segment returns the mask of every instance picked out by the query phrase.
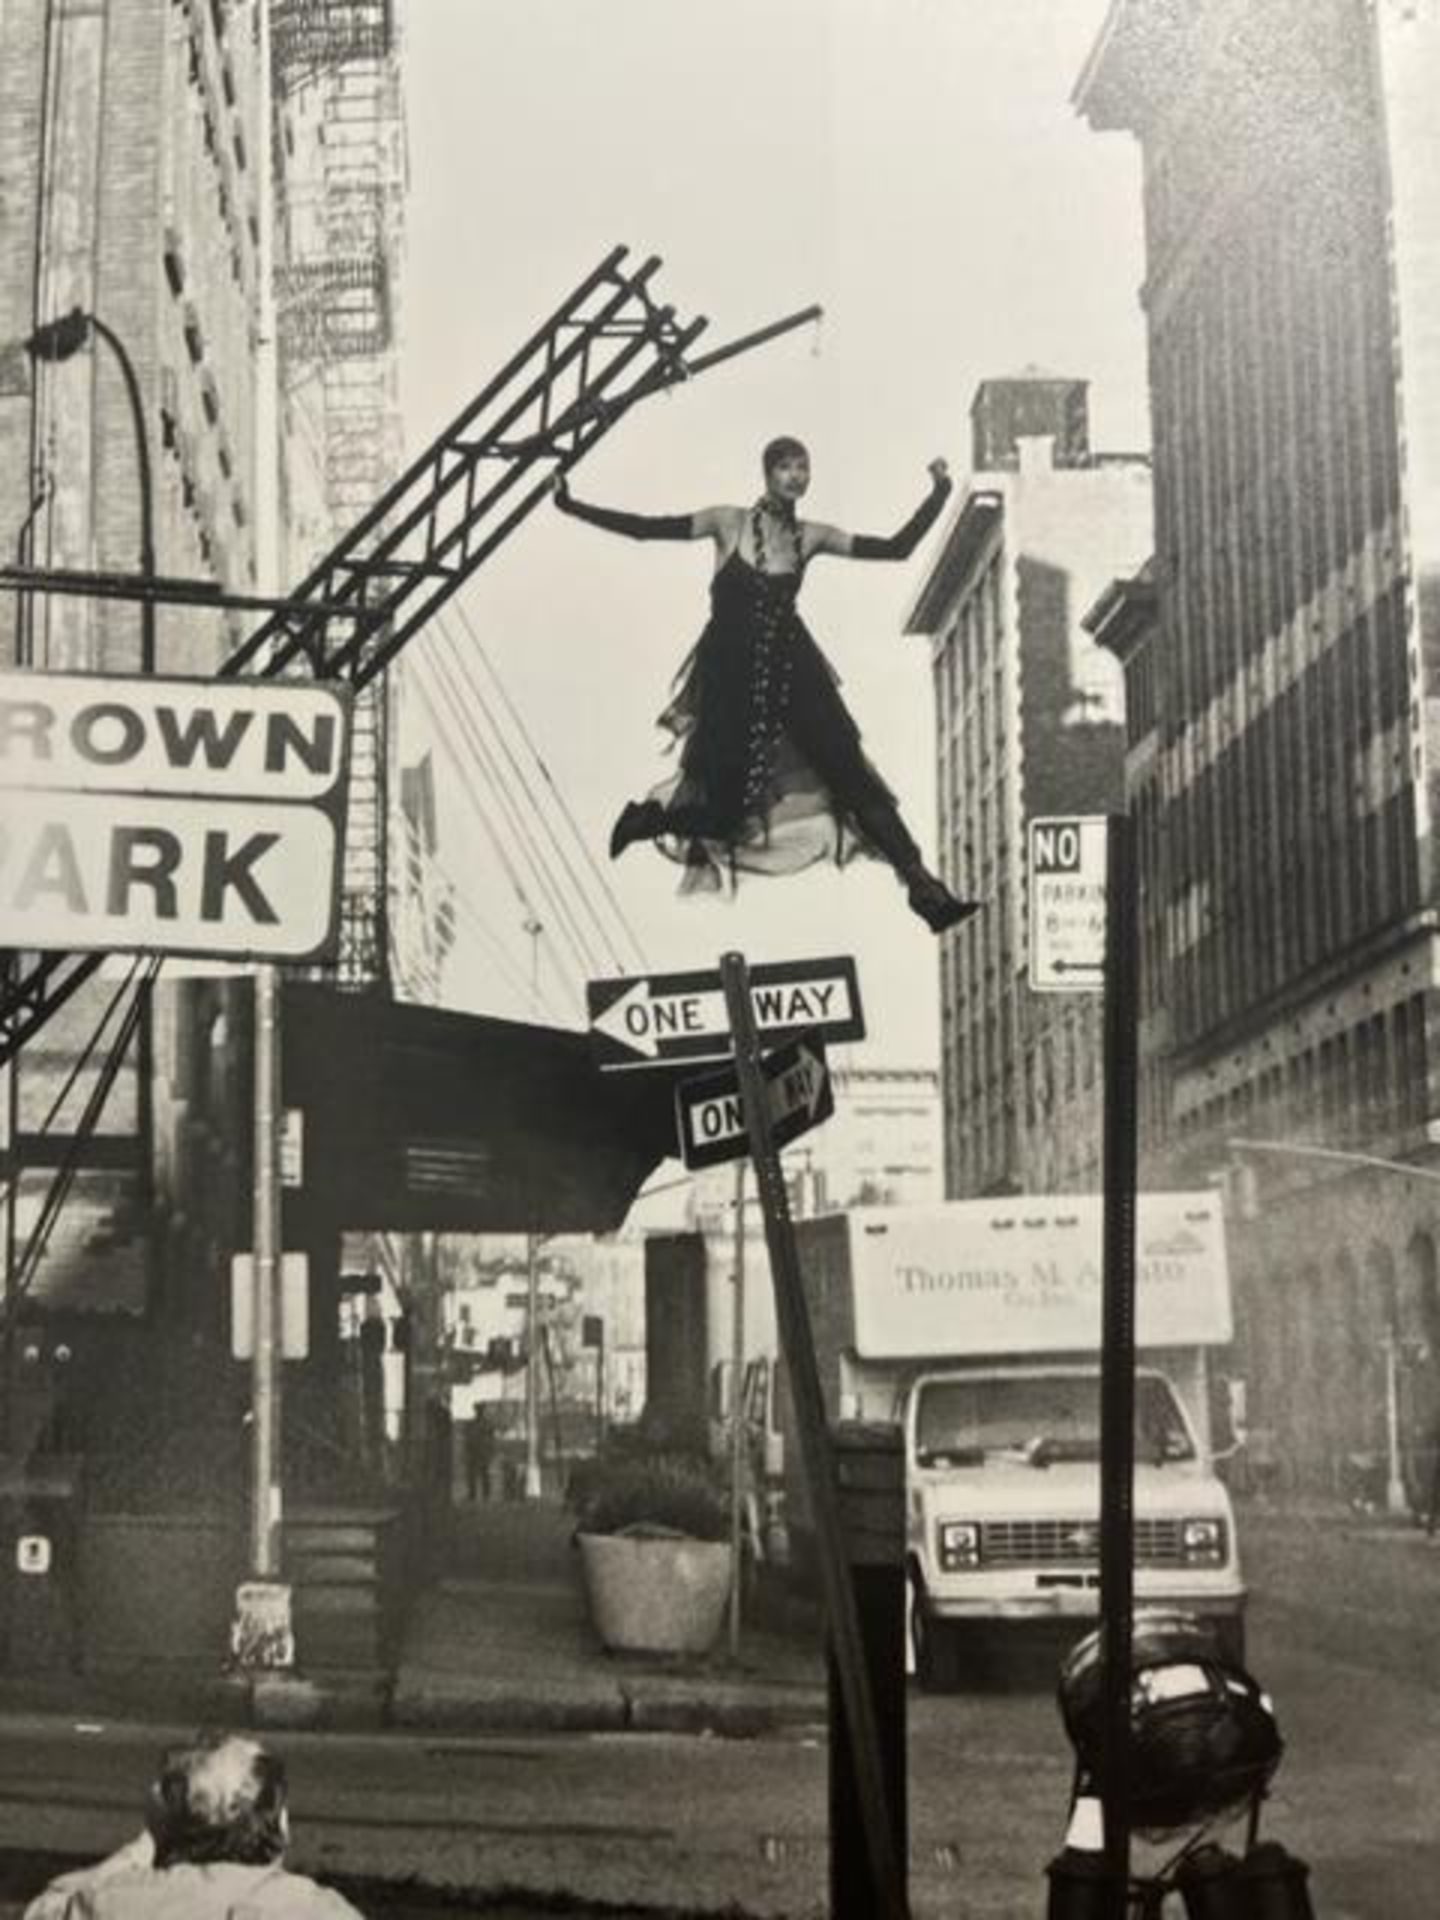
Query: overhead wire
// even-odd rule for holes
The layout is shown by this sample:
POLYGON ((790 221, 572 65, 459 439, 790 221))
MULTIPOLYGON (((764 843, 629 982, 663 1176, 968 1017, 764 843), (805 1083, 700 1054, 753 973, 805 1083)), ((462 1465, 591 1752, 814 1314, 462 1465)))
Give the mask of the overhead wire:
MULTIPOLYGON (((461 788, 493 847, 512 890, 529 919, 539 923, 539 916, 512 858, 469 774, 469 759, 457 750, 455 739, 441 707, 421 676, 416 675, 414 682, 418 696, 428 713, 439 741, 456 772, 461 788)), ((556 948, 557 962, 561 956, 556 948)), ((576 976, 575 985, 581 984, 576 976)))
MULTIPOLYGON (((551 883, 559 890, 561 900, 575 899, 584 907, 604 949, 608 949, 612 963, 623 971, 625 964, 616 957, 614 941, 545 812, 540 805, 486 696, 467 664, 465 653, 453 631, 447 627, 442 616, 439 622, 441 637, 449 650, 451 662, 483 714, 533 816, 538 821, 558 859, 563 877, 551 883)), ((537 867, 551 877, 550 863, 528 834, 523 837, 537 867)), ((592 961, 587 944, 587 965, 605 964, 592 961)), ((570 914, 571 922, 579 934, 579 922, 570 914)))
POLYGON ((508 786, 493 750, 475 722, 453 673, 443 659, 432 653, 426 666, 442 682, 461 731, 467 736, 478 767, 504 816, 555 919, 558 931, 563 934, 584 975, 600 970, 593 949, 548 861, 528 826, 525 817, 508 786))
POLYGON ((595 858, 589 837, 582 832, 560 788, 534 742, 522 716, 512 701, 500 675, 466 611, 462 600, 457 597, 453 605, 475 651, 493 680, 507 713, 534 760, 542 778, 553 795, 557 807, 571 832, 600 891, 630 943, 641 968, 649 965, 642 943, 625 913, 604 869, 595 858))
MULTIPOLYGON (((516 993, 522 1002, 539 1010, 548 1010, 564 1015, 571 1009, 557 1004, 546 989, 537 982, 526 978, 520 962, 505 947, 492 927, 465 894, 456 887, 456 912, 465 919, 469 929, 484 942, 494 956, 512 991, 516 993)), ((436 862, 442 874, 454 886, 455 882, 443 863, 436 862)))
MULTIPOLYGON (((475 655, 485 667, 503 705, 506 719, 524 744, 602 897, 631 947, 634 958, 642 967, 646 964, 643 948, 602 868, 595 859, 588 836, 582 833, 570 808, 459 598, 452 603, 475 655)), ((586 905, 617 966, 624 972, 627 964, 616 951, 614 937, 604 930, 603 922, 565 854, 511 748, 507 730, 496 721, 490 705, 470 665, 471 653, 462 648, 454 635, 446 629, 445 636, 455 654, 458 665, 477 698, 538 816, 543 820, 567 874, 586 905)))
MULTIPOLYGON (((463 911, 468 929, 486 945, 489 955, 504 971, 511 990, 518 993, 523 1004, 554 1009, 553 1000, 539 996, 535 987, 523 979, 518 966, 475 903, 443 861, 436 859, 435 864, 454 890, 457 908, 463 911)), ((298 425, 317 459, 321 456, 316 422, 311 396, 298 391, 293 397, 298 425)), ((530 920, 540 919, 517 874, 509 874, 530 920)), ((399 952, 398 942, 393 925, 390 930, 392 969, 398 972, 399 952)), ((432 717, 436 714, 436 704, 422 685, 416 688, 432 717)), ((450 643, 458 663, 463 663, 464 653, 448 633, 444 637, 450 643)), ((468 703, 463 700, 447 704, 463 715, 468 711, 468 703)), ((517 838, 523 837, 512 812, 507 824, 517 838)), ((471 801, 478 812, 484 809, 471 787, 471 801)), ((414 684, 417 677, 413 667, 408 679, 414 684)), ((417 663, 426 657, 417 653, 411 660, 417 663)), ((563 912, 563 900, 555 908, 557 914, 563 912)), ((571 1011, 568 1007, 560 1010, 562 1018, 571 1011)), ((453 762, 455 756, 447 750, 446 759, 453 762)))
MULTIPOLYGON (((458 600, 453 604, 470 644, 465 648, 442 614, 437 617, 438 636, 474 700, 454 704, 480 756, 483 771, 505 810, 510 831, 526 852, 538 886, 544 891, 551 909, 564 926, 583 969, 589 973, 612 968, 624 973, 630 963, 619 953, 616 938, 564 846, 510 742, 511 732, 520 737, 600 896, 641 967, 646 963, 643 948, 553 775, 463 605, 458 600), (493 750, 485 751, 479 731, 471 719, 472 704, 480 710, 525 802, 547 840, 560 869, 559 878, 524 826, 525 812, 502 775, 493 750), (487 671, 510 728, 501 723, 470 662, 477 655, 487 671), (600 942, 602 957, 597 961, 569 901, 578 901, 600 942)), ((313 407, 308 395, 296 394, 296 414, 317 458, 319 451, 313 407)), ((417 670, 444 671, 434 650, 421 650, 411 657, 417 670)))

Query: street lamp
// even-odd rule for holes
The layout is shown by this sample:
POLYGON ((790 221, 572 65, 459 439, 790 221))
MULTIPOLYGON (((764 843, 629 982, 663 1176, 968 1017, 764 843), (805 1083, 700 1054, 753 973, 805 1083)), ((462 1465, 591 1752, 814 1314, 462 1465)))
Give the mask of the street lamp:
MULTIPOLYGON (((61 317, 40 325, 24 342, 27 353, 35 360, 56 364, 69 359, 87 345, 92 334, 105 342, 116 358, 126 390, 134 432, 139 485, 140 535, 139 573, 143 581, 155 578, 152 478, 149 446, 139 382, 132 362, 119 336, 96 315, 77 307, 61 317)), ((154 674, 156 663, 154 602, 148 598, 141 598, 141 673, 154 674)))
MULTIPOLYGON (((77 306, 64 315, 39 325, 24 342, 25 351, 36 362, 63 363, 82 350, 94 334, 113 352, 125 388, 134 435, 139 496, 140 545, 139 572, 142 582, 154 581, 156 570, 154 539, 152 471, 148 436, 139 381, 131 358, 119 336, 100 317, 77 306)), ((140 984, 140 1019, 138 1037, 138 1127, 145 1159, 147 1184, 154 1174, 151 1091, 152 1041, 152 1004, 151 979, 140 984)), ((140 672, 147 677, 156 671, 155 603, 147 594, 140 601, 140 672)))

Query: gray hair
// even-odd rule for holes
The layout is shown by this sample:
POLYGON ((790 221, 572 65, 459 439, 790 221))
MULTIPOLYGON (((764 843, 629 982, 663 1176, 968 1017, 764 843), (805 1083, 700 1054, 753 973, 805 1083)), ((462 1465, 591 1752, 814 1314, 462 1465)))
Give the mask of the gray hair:
POLYGON ((264 1865, 280 1860, 287 1841, 285 1769, 282 1761, 249 1736, 223 1732, 204 1732, 193 1741, 165 1751, 148 1797, 146 1823, 154 1841, 157 1866, 221 1863, 264 1865))

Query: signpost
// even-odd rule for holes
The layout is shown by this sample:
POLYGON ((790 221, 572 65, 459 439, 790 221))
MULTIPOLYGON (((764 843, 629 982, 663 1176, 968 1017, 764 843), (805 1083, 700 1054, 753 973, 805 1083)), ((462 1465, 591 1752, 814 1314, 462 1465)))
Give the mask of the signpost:
MULTIPOLYGON (((762 1206, 780 1339, 793 1399, 801 1463, 816 1524, 818 1568, 844 1725, 831 1725, 832 1774, 838 1741, 844 1740, 854 1783, 870 1885, 859 1891, 864 1910, 883 1920, 905 1920, 908 1912, 901 1808, 887 1781, 874 1690, 847 1561, 832 1447, 785 1187, 770 1117, 772 1094, 761 1060, 761 1027, 756 1007, 763 969, 749 970, 742 954, 727 953, 721 963, 724 1004, 757 1188, 762 1206)), ((832 1817, 832 1854, 838 1842, 832 1817)))
POLYGON ((15 949, 141 951, 301 961, 332 950, 337 931, 349 710, 336 689, 283 681, 258 684, 0 671, 0 805, 7 829, 0 850, 0 944, 15 949))
MULTIPOLYGON (((592 981, 587 988, 592 1043, 602 1070, 623 1070, 688 1060, 728 1059, 731 1055, 731 1027, 719 971, 704 971, 592 981)), ((854 959, 847 957, 759 964, 748 972, 751 1011, 757 1032, 765 1045, 778 1044, 806 1033, 834 1042, 863 1039, 865 1030, 854 959)))
POLYGON ((1106 921, 1106 815, 1033 818, 1028 823, 1029 923, 1029 986, 1036 992, 1100 992, 1104 984, 1106 921))
MULTIPOLYGON (((677 1125, 683 1163, 693 1171, 741 1158, 749 1151, 739 1079, 732 1070, 681 1083, 676 1090, 677 1125)), ((777 1147, 787 1144, 834 1114, 833 1092, 826 1066, 823 1044, 810 1037, 775 1051, 762 1059, 761 1070, 766 1085, 772 1137, 777 1147)))

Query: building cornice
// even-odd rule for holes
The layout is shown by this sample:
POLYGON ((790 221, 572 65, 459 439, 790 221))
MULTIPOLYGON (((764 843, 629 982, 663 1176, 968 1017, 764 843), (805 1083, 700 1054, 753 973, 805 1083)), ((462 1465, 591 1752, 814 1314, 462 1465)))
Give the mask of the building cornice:
POLYGON ((1081 625, 1097 642, 1123 663, 1152 635, 1158 619, 1159 597, 1157 584, 1148 564, 1133 576, 1113 579, 1081 617, 1081 625))
POLYGON ((1005 494, 993 489, 970 489, 948 530, 935 563, 920 587, 903 629, 906 634, 933 635, 979 558, 1004 513, 1005 494))

